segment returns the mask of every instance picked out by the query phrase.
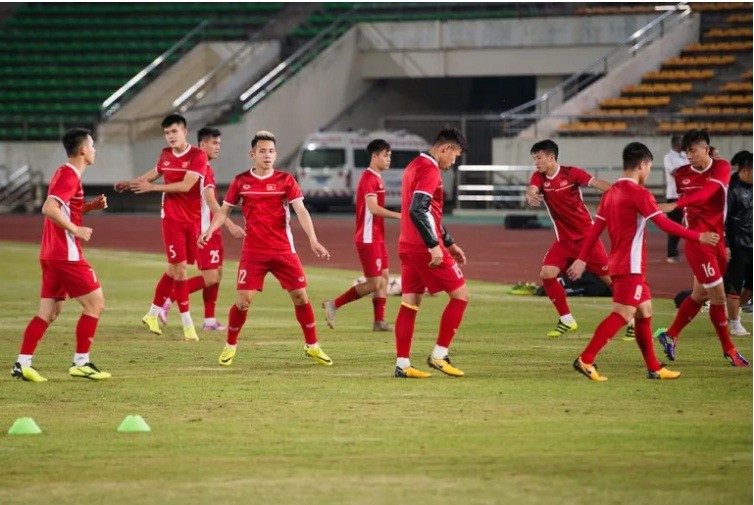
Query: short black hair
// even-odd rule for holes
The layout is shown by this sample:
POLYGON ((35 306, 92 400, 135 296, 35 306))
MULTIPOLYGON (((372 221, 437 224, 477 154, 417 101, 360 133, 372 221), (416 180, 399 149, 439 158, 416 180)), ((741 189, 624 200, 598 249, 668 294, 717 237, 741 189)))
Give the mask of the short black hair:
POLYGON ((623 170, 629 170, 639 168, 640 163, 647 161, 653 161, 653 155, 647 146, 638 142, 632 142, 625 146, 622 154, 623 164, 623 170))
POLYGON ((62 142, 68 156, 70 157, 78 154, 78 150, 87 137, 91 134, 90 130, 84 128, 76 127, 68 130, 62 138, 62 142))
POLYGON ((375 154, 379 153, 386 150, 392 149, 389 143, 383 139, 374 139, 367 145, 366 149, 370 157, 375 154))
POLYGON ((463 152, 467 152, 468 145, 465 137, 460 129, 446 125, 440 131, 437 135, 432 145, 437 145, 450 142, 458 144, 461 148, 463 152))
POLYGON ((739 166, 743 165, 745 158, 746 160, 747 156, 750 161, 753 154, 747 150, 743 150, 738 152, 734 155, 730 161, 731 166, 739 166))
POLYGON ((553 140, 547 139, 535 143, 530 150, 530 154, 534 154, 538 152, 544 152, 549 154, 553 154, 556 160, 558 159, 559 149, 557 144, 553 140))
POLYGON ((671 138, 671 146, 681 145, 683 136, 680 134, 673 134, 671 138))
POLYGON ((252 139, 251 144, 253 150, 259 141, 272 141, 276 146, 276 140, 275 136, 271 132, 262 130, 257 132, 252 139))
POLYGON ((197 142, 200 143, 205 140, 212 138, 216 138, 221 136, 221 132, 218 128, 202 127, 197 133, 197 142))
POLYGON ((170 114, 164 118, 161 124, 161 128, 166 128, 174 124, 179 124, 187 128, 187 121, 182 115, 175 113, 172 114, 170 114))
POLYGON ((682 150, 686 151, 690 148, 692 144, 700 142, 705 142, 708 146, 710 143, 710 138, 708 133, 706 129, 691 129, 683 135, 682 142, 682 150))
POLYGON ((745 155, 744 156, 743 155, 739 164, 739 171, 744 170, 752 170, 753 155, 752 153, 747 151, 745 155))

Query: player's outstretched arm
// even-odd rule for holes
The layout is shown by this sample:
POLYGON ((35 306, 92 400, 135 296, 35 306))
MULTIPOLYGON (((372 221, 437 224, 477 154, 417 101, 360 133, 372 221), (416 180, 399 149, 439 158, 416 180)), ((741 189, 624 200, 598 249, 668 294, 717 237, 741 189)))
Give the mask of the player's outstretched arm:
POLYGON ((531 185, 527 187, 525 193, 525 197, 526 201, 530 206, 535 207, 539 207, 542 201, 542 197, 539 192, 538 186, 531 185))
POLYGON ((82 210, 83 214, 96 210, 102 210, 107 208, 107 199, 105 195, 101 194, 89 202, 84 203, 82 210))
POLYGON ((711 232, 705 232, 701 233, 696 231, 691 230, 672 221, 663 214, 657 214, 650 218, 654 224, 664 232, 687 240, 698 242, 709 245, 716 245, 720 238, 718 234, 711 232))
POLYGON ((604 193, 612 186, 612 184, 604 180, 599 179, 595 177, 589 181, 588 186, 593 187, 604 193))
POLYGON ((145 180, 150 182, 155 180, 161 176, 155 168, 144 174, 134 179, 128 180, 124 180, 118 181, 114 183, 113 187, 116 192, 121 193, 130 189, 131 189, 132 184, 139 180, 145 180))
POLYGON ((196 183, 201 175, 193 172, 186 172, 186 173, 182 181, 166 184, 155 184, 147 179, 138 178, 132 181, 130 188, 135 193, 140 194, 154 191, 166 193, 184 193, 189 191, 196 183))
POLYGON ((58 226, 69 232, 78 238, 88 242, 93 232, 92 228, 80 226, 77 226, 65 217, 62 210, 62 203, 56 198, 51 196, 46 199, 40 212, 58 226))
POLYGON ((223 206, 218 209, 214 214, 213 218, 207 230, 198 237, 197 244, 201 249, 209 241, 213 233, 224 224, 233 208, 233 206, 227 203, 223 203, 223 206))
POLYGON ((377 197, 374 195, 368 195, 366 198, 366 205, 369 211, 374 215, 386 218, 400 219, 401 217, 400 213, 392 211, 380 206, 377 202, 377 197))
POLYGON ((709 179, 701 189, 689 195, 681 195, 674 204, 676 208, 682 208, 688 206, 697 205, 706 202, 711 198, 719 191, 727 191, 727 186, 715 179, 709 179))
POLYGON ((318 242, 312 219, 303 202, 303 198, 300 198, 291 202, 291 205, 295 211, 302 228, 308 237, 310 242, 311 249, 319 259, 330 259, 330 254, 328 250, 318 242))
MULTIPOLYGON (((203 196, 213 215, 216 215, 221 212, 221 207, 217 200, 212 187, 209 187, 204 190, 203 196)), ((244 229, 233 222, 227 214, 224 224, 234 238, 239 239, 245 237, 246 234, 244 229)))

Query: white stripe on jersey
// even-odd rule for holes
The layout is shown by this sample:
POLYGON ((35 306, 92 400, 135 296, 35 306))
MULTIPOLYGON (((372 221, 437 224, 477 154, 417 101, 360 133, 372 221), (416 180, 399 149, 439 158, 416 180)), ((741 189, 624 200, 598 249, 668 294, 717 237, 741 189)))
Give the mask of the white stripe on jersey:
MULTIPOLYGON (((67 257, 68 261, 79 261, 80 257, 78 249, 76 245, 75 236, 70 232, 68 230, 64 230, 67 246, 67 257)), ((62 211, 67 220, 71 223, 70 206, 64 204, 61 208, 62 211)))
POLYGON ((291 253, 296 253, 293 237, 290 226, 290 222, 291 216, 290 211, 290 207, 288 204, 284 204, 285 214, 286 219, 285 223, 285 227, 286 233, 291 249, 291 253))
POLYGON ((373 215, 365 203, 365 209, 363 229, 363 243, 373 243, 373 215))
POLYGON ((637 218, 637 228, 631 244, 630 257, 630 272, 633 274, 641 274, 642 248, 644 235, 647 219, 639 215, 637 218))

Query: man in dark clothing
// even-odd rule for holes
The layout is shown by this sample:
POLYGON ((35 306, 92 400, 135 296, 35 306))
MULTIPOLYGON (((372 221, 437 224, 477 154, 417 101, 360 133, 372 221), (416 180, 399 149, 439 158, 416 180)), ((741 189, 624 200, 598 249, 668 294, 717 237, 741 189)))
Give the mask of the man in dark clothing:
POLYGON ((730 334, 738 336, 747 335, 748 331, 742 326, 740 319, 740 306, 750 300, 752 295, 752 152, 743 152, 735 155, 732 161, 739 167, 736 177, 731 178, 727 199, 727 215, 725 223, 726 242, 730 255, 730 261, 724 280, 726 289, 730 334))

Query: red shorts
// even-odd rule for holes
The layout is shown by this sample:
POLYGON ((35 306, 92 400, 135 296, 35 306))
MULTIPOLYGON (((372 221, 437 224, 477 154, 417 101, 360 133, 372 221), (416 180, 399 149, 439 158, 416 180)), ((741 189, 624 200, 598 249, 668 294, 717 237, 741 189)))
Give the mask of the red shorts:
POLYGON ((623 275, 612 276, 612 281, 613 301, 620 304, 637 307, 642 303, 651 299, 651 294, 644 275, 640 274, 627 274, 623 275))
POLYGON ((250 290, 262 291, 266 274, 270 272, 277 278, 284 290, 291 290, 305 288, 307 284, 304 272, 298 255, 294 253, 243 252, 239 264, 237 280, 237 291, 250 290))
POLYGON ((190 264, 194 263, 196 256, 197 244, 196 244, 200 231, 200 226, 198 220, 196 223, 188 222, 182 222, 162 219, 162 230, 163 240, 168 261, 171 264, 177 264, 185 261, 190 264))
POLYGON ((712 287, 722 282, 723 277, 727 269, 728 262, 724 244, 721 240, 717 246, 704 245, 696 242, 690 242, 686 241, 685 248, 685 252, 687 260, 696 279, 706 288, 712 287))
POLYGON ((356 246, 362 267, 363 272, 365 277, 377 277, 381 276, 383 270, 388 270, 388 256, 386 246, 384 242, 377 242, 379 243, 365 244, 357 243, 356 246))
POLYGON ((214 233, 206 245, 200 248, 197 245, 196 263, 200 271, 211 270, 215 270, 222 266, 224 258, 224 247, 221 233, 214 233))
POLYGON ((58 260, 40 260, 42 271, 41 298, 50 298, 58 300, 63 300, 69 297, 76 298, 92 292, 101 287, 93 268, 83 259, 77 262, 58 260))
MULTIPOLYGON (((578 257, 584 240, 573 242, 558 241, 556 240, 552 245, 543 258, 542 264, 548 266, 554 266, 560 269, 561 272, 565 272, 578 257)), ((599 277, 608 276, 608 257, 603 244, 600 239, 585 259, 586 263, 586 270, 599 277)))
POLYGON ((466 283, 462 272, 452 257, 446 253, 441 264, 433 268, 428 267, 432 255, 428 252, 399 253, 401 264, 401 285, 403 294, 424 294, 427 289, 432 294, 444 291, 449 293, 461 287, 466 283))

